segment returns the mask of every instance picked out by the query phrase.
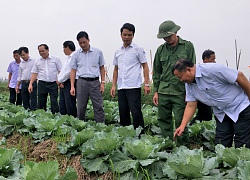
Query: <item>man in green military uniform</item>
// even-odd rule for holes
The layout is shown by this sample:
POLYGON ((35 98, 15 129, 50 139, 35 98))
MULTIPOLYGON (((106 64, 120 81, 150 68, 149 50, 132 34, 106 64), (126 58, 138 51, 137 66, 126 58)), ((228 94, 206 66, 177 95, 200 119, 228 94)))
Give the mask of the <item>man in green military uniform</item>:
MULTIPOLYGON (((159 27, 159 32, 157 36, 160 40, 162 37, 165 41, 165 43, 159 46, 156 52, 154 60, 153 69, 153 74, 154 94, 153 101, 156 106, 158 106, 158 119, 159 125, 161 129, 163 137, 173 138, 173 129, 181 124, 181 122, 185 108, 185 87, 184 82, 179 81, 179 79, 172 74, 172 68, 177 61, 182 58, 189 59, 195 63, 196 60, 194 47, 192 43, 188 41, 184 40, 177 36, 177 32, 181 27, 177 25, 172 21, 169 20, 162 23, 159 27), (174 115, 174 119, 172 116, 172 111, 174 115)), ((177 145, 185 145, 189 146, 189 139, 187 129, 181 138, 177 138, 177 145)))

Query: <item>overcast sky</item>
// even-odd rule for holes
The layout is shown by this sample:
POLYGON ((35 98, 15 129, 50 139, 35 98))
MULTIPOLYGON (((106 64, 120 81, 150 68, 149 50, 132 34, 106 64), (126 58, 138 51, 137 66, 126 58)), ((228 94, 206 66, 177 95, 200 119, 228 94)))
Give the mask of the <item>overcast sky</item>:
POLYGON ((73 40, 79 49, 76 39, 77 32, 84 30, 89 34, 91 45, 102 50, 108 68, 109 76, 111 76, 113 69, 112 61, 115 50, 122 45, 120 34, 120 29, 123 24, 127 22, 134 24, 136 28, 135 36, 133 41, 144 48, 146 53, 150 69, 151 70, 150 49, 153 57, 158 46, 165 42, 161 39, 157 39, 158 28, 161 23, 166 20, 172 20, 181 27, 178 35, 184 39, 191 41, 194 45, 197 59, 197 63, 202 63, 201 55, 204 50, 211 49, 215 51, 218 63, 226 64, 227 59, 229 67, 236 68, 235 38, 237 40, 238 50, 242 50, 240 68, 248 78, 250 74, 249 64, 250 52, 250 1, 248 0, 141 0, 129 0, 125 1, 117 0, 13 0, 2 1, 0 8, 1 25, 0 30, 0 56, 1 60, 0 73, 0 77, 7 77, 7 68, 9 63, 14 60, 12 56, 13 50, 26 45, 30 51, 30 56, 35 59, 39 58, 37 46, 42 43, 46 43, 50 49, 50 54, 58 57, 65 62, 65 56, 62 50, 62 43, 66 40, 73 40))

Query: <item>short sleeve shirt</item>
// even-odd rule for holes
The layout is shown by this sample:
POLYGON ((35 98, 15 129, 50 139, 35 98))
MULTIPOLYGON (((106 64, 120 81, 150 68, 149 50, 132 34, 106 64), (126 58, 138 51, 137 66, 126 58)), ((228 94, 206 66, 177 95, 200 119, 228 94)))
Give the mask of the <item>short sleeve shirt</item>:
POLYGON ((46 81, 47 82, 52 82, 57 81, 57 76, 59 71, 61 71, 62 65, 62 64, 59 58, 52 56, 50 56, 46 59, 42 59, 44 58, 37 59, 33 67, 31 72, 34 73, 38 73, 38 80, 46 81))
POLYGON ((90 47, 86 54, 82 49, 77 50, 72 57, 70 65, 71 69, 76 69, 76 76, 79 77, 91 77, 89 78, 99 77, 100 75, 100 67, 105 65, 105 62, 104 57, 102 51, 98 49, 91 46, 90 47))
POLYGON ((229 68, 221 64, 217 63, 207 63, 203 64, 196 64, 196 73, 195 77, 196 83, 185 84, 186 88, 186 102, 198 100, 207 105, 212 107, 215 115, 221 123, 226 113, 234 122, 236 122, 241 111, 243 111, 246 107, 250 105, 248 97, 245 93, 243 89, 239 86, 236 80, 238 76, 238 71, 234 69, 229 68))
POLYGON ((12 74, 10 81, 9 87, 11 88, 15 88, 17 84, 18 72, 18 71, 20 64, 17 64, 16 61, 14 61, 10 63, 8 67, 7 72, 12 74))
POLYGON ((30 58, 26 61, 23 60, 20 64, 18 72, 18 81, 26 80, 30 80, 32 72, 31 74, 31 71, 33 66, 35 62, 35 60, 30 58))
POLYGON ((118 78, 117 80, 118 90, 121 89, 140 88, 142 83, 142 77, 141 73, 142 69, 142 65, 140 65, 147 62, 147 61, 144 50, 143 48, 133 43, 132 43, 126 48, 123 46, 116 51, 114 56, 113 65, 118 66, 118 78))

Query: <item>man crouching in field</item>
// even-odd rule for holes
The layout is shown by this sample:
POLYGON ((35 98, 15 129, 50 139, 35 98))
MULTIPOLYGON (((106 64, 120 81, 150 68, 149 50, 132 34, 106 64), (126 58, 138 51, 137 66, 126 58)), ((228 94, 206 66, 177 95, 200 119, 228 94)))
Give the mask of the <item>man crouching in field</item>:
POLYGON ((250 84, 249 82, 242 72, 232 69, 220 64, 214 63, 198 64, 194 65, 193 62, 187 59, 180 59, 175 64, 172 71, 174 75, 178 77, 181 81, 185 82, 186 94, 186 99, 187 103, 181 125, 174 131, 174 136, 181 136, 187 124, 194 115, 197 105, 197 100, 212 107, 214 113, 218 120, 216 120, 216 127, 215 144, 221 144, 227 147, 231 147, 234 139, 235 148, 245 145, 250 148, 250 84))

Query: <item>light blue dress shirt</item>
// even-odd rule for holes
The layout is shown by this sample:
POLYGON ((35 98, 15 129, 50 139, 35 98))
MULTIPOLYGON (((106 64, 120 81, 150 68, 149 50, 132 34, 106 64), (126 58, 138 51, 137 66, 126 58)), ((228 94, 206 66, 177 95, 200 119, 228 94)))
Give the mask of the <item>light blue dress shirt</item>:
POLYGON ((133 43, 132 43, 126 48, 123 46, 121 47, 117 50, 116 51, 114 56, 113 65, 118 66, 118 81, 117 79, 118 90, 123 89, 140 88, 142 83, 142 74, 141 76, 142 68, 142 63, 146 63, 147 61, 143 48, 133 43))
MULTIPOLYGON (((17 81, 18 75, 18 71, 20 64, 17 64, 16 61, 12 61, 9 65, 7 71, 7 72, 12 74, 10 81, 9 87, 11 88, 15 88, 17 84, 18 79, 17 81)), ((19 88, 20 89, 21 89, 20 85, 19 88)))
POLYGON ((100 75, 100 67, 106 64, 105 63, 105 62, 102 51, 98 49, 91 46, 90 47, 89 52, 88 50, 86 54, 82 49, 77 50, 72 56, 70 65, 71 69, 76 69, 76 77, 86 77, 84 78, 91 77, 89 78, 99 77, 100 75))
POLYGON ((239 86, 236 80, 238 76, 238 71, 234 69, 229 68, 221 64, 215 63, 206 63, 202 64, 196 64, 196 73, 195 77, 196 83, 185 84, 186 88, 186 102, 194 101, 198 100, 207 105, 212 107, 215 115, 221 123, 226 113, 235 123, 239 116, 240 112, 250 105, 248 97, 245 93, 243 89, 239 86))

